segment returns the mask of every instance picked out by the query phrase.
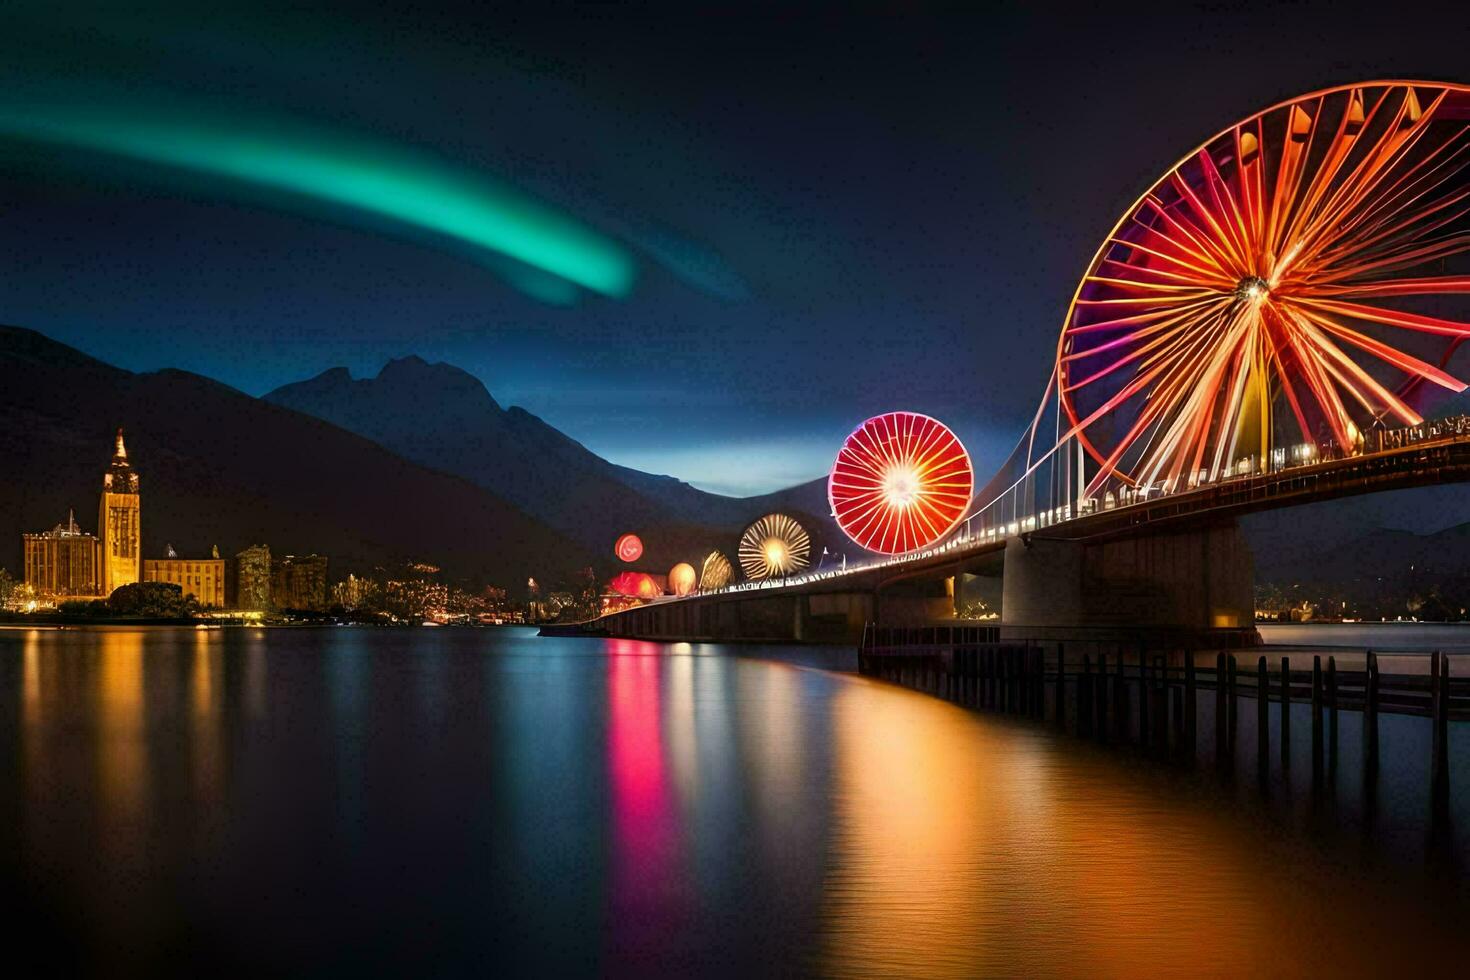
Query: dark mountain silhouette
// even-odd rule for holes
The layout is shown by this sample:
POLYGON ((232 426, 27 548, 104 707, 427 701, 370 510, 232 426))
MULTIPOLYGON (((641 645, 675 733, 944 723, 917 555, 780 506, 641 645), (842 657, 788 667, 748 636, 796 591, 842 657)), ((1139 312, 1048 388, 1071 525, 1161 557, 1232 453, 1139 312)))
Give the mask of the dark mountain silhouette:
MULTIPOLYGON (((678 560, 697 563, 714 547, 734 557, 740 529, 770 510, 791 513, 812 532, 814 563, 824 547, 860 559, 829 517, 824 478, 758 497, 734 498, 707 493, 675 479, 615 466, 522 409, 500 407, 476 377, 451 366, 406 357, 388 364, 375 379, 355 380, 341 367, 257 398, 181 370, 138 374, 114 368, 32 331, 0 326, 0 526, 12 529, 0 542, 0 566, 20 570, 19 531, 44 530, 62 521, 73 507, 83 528, 93 529, 99 484, 115 426, 122 425, 144 482, 144 556, 160 556, 169 542, 183 555, 206 554, 213 543, 226 555, 261 540, 279 552, 322 552, 332 557, 334 574, 410 559, 439 563, 456 576, 516 586, 528 576, 555 576, 583 563, 610 572, 612 540, 629 529, 643 536, 647 553, 637 567, 659 572, 678 560)), ((1262 582, 1327 581, 1403 574, 1408 567, 1457 576, 1470 537, 1470 486, 1438 486, 1254 515, 1243 522, 1262 582), (1380 532, 1385 523, 1408 527, 1410 531, 1380 532)))
POLYGON ((110 455, 114 428, 124 426, 130 454, 143 482, 142 528, 144 557, 161 557, 169 542, 183 555, 207 555, 212 544, 228 555, 252 543, 265 542, 277 553, 318 552, 330 556, 334 575, 412 559, 436 563, 458 578, 517 587, 530 575, 556 576, 596 558, 589 551, 503 499, 462 478, 403 459, 374 442, 319 419, 265 402, 200 376, 172 370, 138 374, 111 367, 30 330, 0 326, 0 528, 8 529, 0 544, 0 566, 20 570, 20 532, 50 529, 74 509, 83 528, 94 530, 101 476, 110 455))
POLYGON ((323 419, 371 439, 405 458, 464 477, 513 503, 587 547, 599 552, 610 550, 614 540, 626 530, 641 534, 657 558, 695 561, 715 545, 730 550, 741 528, 770 509, 791 510, 822 543, 834 541, 826 521, 825 481, 821 480, 762 497, 734 498, 701 491, 671 477, 650 474, 612 464, 537 417, 517 407, 502 408, 478 379, 457 367, 410 356, 389 362, 375 378, 353 379, 343 367, 271 391, 263 399, 323 419))

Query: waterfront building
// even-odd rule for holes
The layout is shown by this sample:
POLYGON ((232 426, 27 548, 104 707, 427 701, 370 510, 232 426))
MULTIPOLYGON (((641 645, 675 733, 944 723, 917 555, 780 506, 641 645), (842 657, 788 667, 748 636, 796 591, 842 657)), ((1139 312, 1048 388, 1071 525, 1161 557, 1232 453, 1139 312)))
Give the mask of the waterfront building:
POLYGON ((23 534, 23 555, 24 581, 36 594, 47 597, 95 597, 99 595, 100 543, 95 535, 81 531, 74 519, 74 514, 69 513, 68 521, 47 532, 23 534))
POLYGON ((119 428, 116 435, 114 452, 110 466, 105 474, 99 508, 98 532, 100 561, 98 580, 101 595, 106 596, 120 586, 140 581, 140 558, 141 546, 139 479, 137 472, 131 468, 124 443, 123 430, 119 428))
POLYGON ((148 559, 144 561, 143 581, 168 583, 178 585, 186 596, 192 594, 202 607, 223 608, 226 604, 226 561, 220 557, 204 559, 180 559, 175 556, 164 559, 148 559))
POLYGON ((272 609, 271 555, 268 545, 261 544, 249 547, 237 554, 226 570, 230 577, 226 590, 226 598, 231 607, 239 610, 264 612, 272 609))
POLYGON ((328 590, 327 583, 328 559, 324 556, 312 554, 302 556, 286 555, 272 561, 270 567, 270 584, 272 601, 277 608, 295 610, 322 611, 327 608, 328 590))

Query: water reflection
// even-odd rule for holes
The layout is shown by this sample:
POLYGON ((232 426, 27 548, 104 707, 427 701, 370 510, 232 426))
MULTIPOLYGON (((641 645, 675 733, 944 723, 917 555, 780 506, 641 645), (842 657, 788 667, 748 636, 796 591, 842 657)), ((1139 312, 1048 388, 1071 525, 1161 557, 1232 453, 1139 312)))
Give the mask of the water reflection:
POLYGON ((1434 957, 1450 950, 1439 924, 1404 914, 1406 906, 1373 907, 1374 931, 1417 939, 1385 946, 1370 934, 1343 930, 1343 896, 1373 891, 1385 899, 1387 883, 1344 866, 1326 865, 1312 847, 1231 808, 1165 771, 1132 772, 1115 757, 1022 723, 979 716, 910 692, 854 681, 835 698, 834 736, 838 747, 834 868, 824 897, 822 970, 832 975, 959 976, 1306 974, 1331 961, 1354 974, 1434 957))
POLYGON ((614 851, 610 900, 613 929, 612 954, 615 962, 652 963, 677 925, 682 904, 678 824, 669 785, 664 750, 661 709, 661 660, 657 646, 635 641, 611 641, 608 665, 608 763, 612 793, 614 851))
MULTIPOLYGON (((1056 735, 1052 729, 981 714, 863 678, 742 655, 714 646, 539 639, 524 631, 303 630, 0 631, 0 729, 20 740, 12 766, 0 766, 0 859, 12 861, 19 956, 52 972, 200 973, 226 960, 251 973, 414 973, 973 976, 1385 973, 1458 943, 1465 895, 1438 886, 1434 869, 1461 863, 1453 840, 1423 867, 1425 816, 1386 756, 1378 837, 1332 831, 1343 815, 1330 807, 1316 824, 1261 803, 1250 779, 1227 787, 1056 735)), ((1353 790, 1346 753, 1339 796, 1353 790)))
POLYGON ((102 641, 96 652, 99 666, 96 672, 99 711, 97 729, 98 771, 104 815, 109 825, 106 840, 122 845, 125 837, 141 822, 148 789, 147 745, 145 725, 143 635, 139 630, 120 629, 101 632, 102 641))

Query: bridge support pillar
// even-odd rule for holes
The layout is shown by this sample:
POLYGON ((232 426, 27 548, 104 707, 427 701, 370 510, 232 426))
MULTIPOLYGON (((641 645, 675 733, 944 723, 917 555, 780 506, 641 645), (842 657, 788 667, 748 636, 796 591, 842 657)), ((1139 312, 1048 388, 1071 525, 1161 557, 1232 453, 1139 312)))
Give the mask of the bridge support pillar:
POLYGON ((1009 539, 1005 549, 1001 641, 1068 640, 1160 648, 1241 646, 1260 642, 1254 627, 1253 563, 1249 547, 1234 520, 1205 528, 1143 534, 1101 542, 1072 541, 1033 535, 1009 539))

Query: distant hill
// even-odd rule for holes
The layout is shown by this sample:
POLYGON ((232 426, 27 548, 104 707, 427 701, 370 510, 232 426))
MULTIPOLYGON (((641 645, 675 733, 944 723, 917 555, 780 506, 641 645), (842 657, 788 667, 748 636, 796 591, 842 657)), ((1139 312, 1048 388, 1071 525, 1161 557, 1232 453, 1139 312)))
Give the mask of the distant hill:
POLYGON ((371 439, 407 459, 463 477, 509 501, 593 551, 608 551, 617 537, 628 530, 641 534, 650 550, 649 561, 698 561, 712 546, 732 550, 739 530, 770 509, 787 509, 804 522, 820 546, 835 541, 826 513, 825 480, 773 494, 750 498, 732 498, 703 491, 670 477, 650 474, 612 464, 532 414, 516 407, 503 408, 476 377, 457 367, 411 356, 391 361, 373 378, 354 379, 345 368, 334 368, 301 382, 286 385, 263 396, 266 401, 319 417, 371 439))
POLYGON ((114 368, 30 330, 0 326, 0 566, 20 570, 20 532, 50 529, 73 507, 83 528, 95 530, 98 494, 115 427, 124 426, 130 454, 143 482, 142 530, 144 557, 162 556, 169 542, 184 556, 207 554, 214 543, 227 555, 255 542, 267 542, 276 553, 317 552, 331 556, 334 574, 410 559, 436 562, 457 577, 515 587, 530 575, 555 575, 598 558, 590 550, 502 498, 462 478, 406 460, 370 440, 322 420, 250 396, 203 377, 179 371, 137 374, 114 368))

